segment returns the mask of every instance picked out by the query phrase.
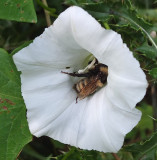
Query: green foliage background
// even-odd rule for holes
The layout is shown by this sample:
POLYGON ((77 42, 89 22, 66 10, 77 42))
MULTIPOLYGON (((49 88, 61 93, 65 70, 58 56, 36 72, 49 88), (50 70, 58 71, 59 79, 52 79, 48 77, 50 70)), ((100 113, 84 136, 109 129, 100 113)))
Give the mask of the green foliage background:
POLYGON ((152 36, 152 34, 157 32, 157 1, 153 0, 139 0, 135 1, 123 0, 55 0, 47 0, 48 6, 46 6, 41 0, 1 0, 0 3, 0 160, 12 160, 16 159, 21 160, 48 160, 52 159, 65 160, 124 160, 157 160, 157 135, 156 131, 157 127, 157 36, 152 36), (88 151, 82 150, 62 144, 54 140, 47 137, 35 138, 30 134, 26 118, 26 108, 21 93, 21 88, 20 77, 12 60, 12 55, 30 43, 34 38, 42 33, 47 26, 47 22, 45 17, 44 8, 49 13, 52 24, 59 14, 71 5, 76 5, 81 7, 88 11, 92 16, 96 18, 103 27, 107 29, 112 29, 121 34, 124 41, 133 52, 135 57, 139 60, 142 68, 146 74, 149 84, 148 90, 146 95, 142 102, 139 103, 137 107, 142 111, 143 115, 140 122, 126 137, 123 148, 116 154, 110 153, 102 153, 95 151, 88 151))

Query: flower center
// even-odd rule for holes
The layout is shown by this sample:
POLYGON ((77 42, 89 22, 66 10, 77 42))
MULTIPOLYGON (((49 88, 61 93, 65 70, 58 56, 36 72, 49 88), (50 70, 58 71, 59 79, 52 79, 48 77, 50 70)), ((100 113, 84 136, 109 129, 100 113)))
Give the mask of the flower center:
POLYGON ((97 61, 95 57, 92 61, 89 61, 88 66, 83 69, 78 71, 79 74, 84 73, 91 68, 92 68, 97 61))
POLYGON ((74 88, 77 93, 76 102, 77 104, 77 99, 79 98, 81 100, 88 96, 92 94, 100 88, 104 86, 104 85, 107 81, 108 72, 108 68, 105 64, 99 63, 98 63, 97 59, 94 58, 93 61, 89 62, 88 66, 83 69, 84 70, 79 70, 78 73, 74 72, 75 73, 61 72, 67 74, 74 77, 84 77, 84 78, 80 80, 75 84, 73 88, 74 88))

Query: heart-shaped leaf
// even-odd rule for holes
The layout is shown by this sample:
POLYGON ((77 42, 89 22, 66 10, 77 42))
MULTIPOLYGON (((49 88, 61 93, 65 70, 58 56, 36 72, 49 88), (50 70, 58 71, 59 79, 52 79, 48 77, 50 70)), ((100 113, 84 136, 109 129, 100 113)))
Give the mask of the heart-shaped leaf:
POLYGON ((27 122, 26 117, 26 110, 23 99, 21 95, 21 86, 19 74, 16 69, 11 57, 5 50, 1 49, 0 50, 0 159, 3 160, 11 160, 15 159, 25 144, 26 144, 31 141, 32 137, 29 131, 27 122))

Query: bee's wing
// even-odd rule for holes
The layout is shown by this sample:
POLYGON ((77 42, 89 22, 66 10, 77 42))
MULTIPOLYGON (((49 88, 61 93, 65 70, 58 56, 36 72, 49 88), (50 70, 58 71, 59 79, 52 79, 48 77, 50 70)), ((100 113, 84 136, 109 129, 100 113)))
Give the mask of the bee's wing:
POLYGON ((96 91, 97 87, 98 89, 97 83, 99 79, 96 77, 94 77, 90 79, 87 83, 81 90, 78 94, 78 97, 81 99, 83 99, 96 91))

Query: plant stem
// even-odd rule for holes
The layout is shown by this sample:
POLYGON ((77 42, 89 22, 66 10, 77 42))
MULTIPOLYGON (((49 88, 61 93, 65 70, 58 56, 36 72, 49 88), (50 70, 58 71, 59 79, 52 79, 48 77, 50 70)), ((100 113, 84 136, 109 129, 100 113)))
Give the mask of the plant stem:
POLYGON ((115 159, 116 160, 120 160, 120 159, 116 153, 111 153, 115 159))
POLYGON ((39 5, 46 10, 51 12, 54 13, 56 12, 56 9, 54 8, 50 8, 46 5, 41 2, 40 0, 36 0, 39 5))
MULTIPOLYGON (((50 8, 39 0, 36 0, 39 5, 43 8, 48 11, 49 15, 51 15, 53 17, 57 18, 58 16, 59 15, 55 14, 56 10, 55 8, 50 8)), ((46 2, 46 4, 47 4, 47 3, 46 2)))
MULTIPOLYGON (((51 24, 51 21, 50 16, 48 11, 44 9, 46 20, 48 28, 51 24)), ((42 1, 45 6, 49 6, 48 5, 46 0, 42 0, 42 1)))

